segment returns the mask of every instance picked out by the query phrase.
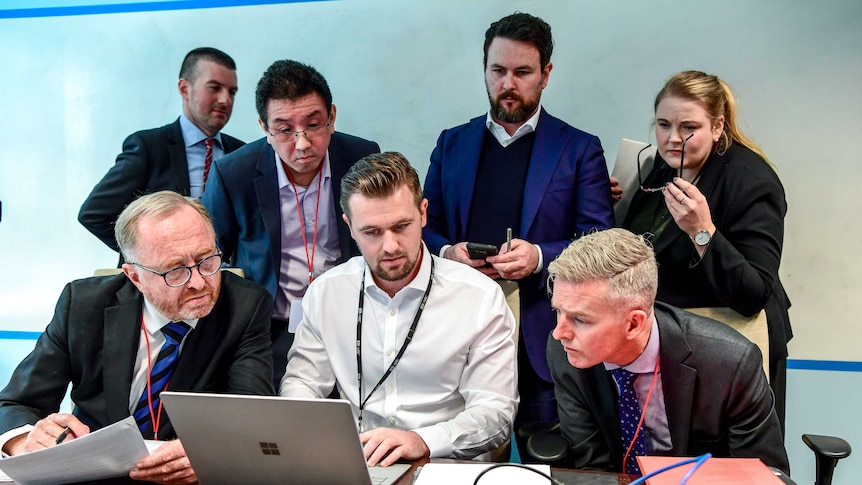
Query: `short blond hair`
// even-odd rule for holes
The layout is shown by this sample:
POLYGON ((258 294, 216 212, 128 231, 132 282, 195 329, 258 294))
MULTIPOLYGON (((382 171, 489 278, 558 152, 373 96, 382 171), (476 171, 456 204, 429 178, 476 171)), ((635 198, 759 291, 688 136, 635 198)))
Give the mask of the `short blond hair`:
POLYGON ((591 233, 578 239, 568 246, 549 266, 549 292, 553 292, 553 282, 558 279, 577 284, 593 280, 607 280, 609 284, 609 301, 621 311, 636 309, 650 311, 654 303, 658 284, 657 265, 653 249, 645 238, 624 229, 615 228, 591 233))
POLYGON ((128 262, 136 262, 139 236, 138 226, 141 219, 150 217, 163 218, 173 214, 183 207, 191 207, 200 214, 214 239, 215 233, 209 214, 199 199, 183 196, 173 191, 165 190, 142 196, 131 203, 120 214, 115 225, 115 237, 124 260, 128 262))

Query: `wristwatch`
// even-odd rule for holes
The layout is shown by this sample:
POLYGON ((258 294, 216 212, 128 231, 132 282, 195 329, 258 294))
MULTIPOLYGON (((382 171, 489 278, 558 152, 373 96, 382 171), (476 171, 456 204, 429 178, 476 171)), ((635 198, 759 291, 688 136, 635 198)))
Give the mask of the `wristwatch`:
POLYGON ((712 237, 708 230, 699 230, 695 235, 693 239, 695 243, 699 246, 706 246, 711 242, 712 237))

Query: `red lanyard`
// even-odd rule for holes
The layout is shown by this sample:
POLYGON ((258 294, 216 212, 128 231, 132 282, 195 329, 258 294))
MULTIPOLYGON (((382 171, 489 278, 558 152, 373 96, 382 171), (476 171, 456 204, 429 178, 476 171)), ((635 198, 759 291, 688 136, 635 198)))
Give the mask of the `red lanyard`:
POLYGON ((308 247, 304 219, 299 198, 294 181, 290 174, 290 170, 285 163, 281 161, 283 168, 288 179, 291 184, 296 200, 296 205, 306 257, 309 274, 309 285, 313 280, 314 259, 316 246, 319 209, 321 194, 322 173, 323 169, 323 162, 321 162, 318 174, 318 188, 313 231, 313 237, 312 248, 310 258, 308 247))
POLYGON ((640 417, 637 429, 633 438, 627 449, 622 462, 622 470, 625 471, 626 467, 627 459, 635 443, 642 428, 647 408, 655 385, 660 368, 660 356, 659 354, 655 367, 649 390, 645 400, 642 413, 640 417))
MULTIPOLYGON (((149 412, 153 425, 154 435, 153 439, 157 441, 158 439, 158 432, 163 402, 160 400, 157 412, 154 412, 152 404, 151 379, 152 368, 151 357, 151 351, 148 333, 144 324, 143 316, 142 314, 141 326, 145 338, 147 350, 147 395, 149 412)), ((163 390, 167 390, 170 381, 168 381, 163 390)))

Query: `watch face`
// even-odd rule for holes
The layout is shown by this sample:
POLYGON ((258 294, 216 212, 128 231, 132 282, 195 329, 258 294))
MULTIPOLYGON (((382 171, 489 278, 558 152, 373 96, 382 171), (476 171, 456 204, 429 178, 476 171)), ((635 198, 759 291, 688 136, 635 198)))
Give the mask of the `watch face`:
POLYGON ((702 246, 706 245, 710 242, 711 238, 709 232, 705 230, 702 230, 697 232, 694 239, 696 244, 702 246))

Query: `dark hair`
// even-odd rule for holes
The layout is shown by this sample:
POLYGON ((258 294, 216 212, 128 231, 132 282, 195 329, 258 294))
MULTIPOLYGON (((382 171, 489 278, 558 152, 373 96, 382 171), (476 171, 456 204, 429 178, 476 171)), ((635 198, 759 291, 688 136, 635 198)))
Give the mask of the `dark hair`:
POLYGON ((409 161, 400 152, 385 152, 367 155, 355 163, 341 181, 341 189, 340 204, 343 211, 349 218, 348 199, 355 194, 360 194, 369 198, 381 198, 390 196, 400 187, 405 185, 411 190, 416 207, 421 207, 423 197, 422 190, 417 171, 411 166, 409 161))
POLYGON ((201 60, 207 60, 218 64, 235 71, 236 65, 233 59, 227 54, 220 50, 210 47, 202 47, 191 50, 184 58, 179 75, 180 80, 184 78, 193 84, 198 74, 197 64, 201 60))
POLYGON ((327 112, 331 111, 332 97, 330 89, 324 77, 313 67, 291 60, 280 60, 275 62, 265 71, 256 88, 256 107, 260 119, 267 126, 267 102, 272 99, 282 99, 295 100, 315 92, 323 99, 327 112))
POLYGON ((543 70, 549 64, 553 49, 553 42, 550 26, 540 18, 525 13, 517 12, 491 24, 485 34, 483 65, 487 65, 489 47, 495 37, 500 37, 533 44, 540 53, 540 65, 543 70))

